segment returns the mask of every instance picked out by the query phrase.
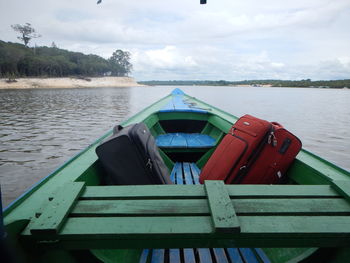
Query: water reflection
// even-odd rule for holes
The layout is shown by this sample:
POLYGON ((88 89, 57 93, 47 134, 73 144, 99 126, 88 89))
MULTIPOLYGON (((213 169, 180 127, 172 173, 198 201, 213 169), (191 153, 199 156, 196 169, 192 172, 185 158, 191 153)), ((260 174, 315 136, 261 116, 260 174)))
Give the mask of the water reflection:
POLYGON ((58 166, 103 134, 115 124, 124 119, 126 115, 130 115, 130 88, 121 88, 119 89, 69 89, 15 90, 0 90, 0 140, 1 144, 0 157, 0 176, 5 205, 16 197, 35 182, 44 177, 58 166))

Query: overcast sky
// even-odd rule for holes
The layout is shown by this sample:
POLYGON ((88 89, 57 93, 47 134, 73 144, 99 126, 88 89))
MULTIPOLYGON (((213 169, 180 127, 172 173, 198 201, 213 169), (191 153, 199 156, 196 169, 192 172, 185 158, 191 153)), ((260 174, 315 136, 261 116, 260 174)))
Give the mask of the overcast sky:
POLYGON ((131 51, 134 68, 132 75, 138 80, 199 79, 221 80, 268 79, 339 79, 350 78, 350 0, 208 0, 207 5, 199 5, 200 0, 104 0, 98 6, 95 0, 0 0, 0 40, 18 42, 16 34, 9 25, 30 23, 43 37, 32 40, 31 45, 50 45, 54 41, 58 47, 87 54, 93 53, 108 59, 116 48, 131 51))

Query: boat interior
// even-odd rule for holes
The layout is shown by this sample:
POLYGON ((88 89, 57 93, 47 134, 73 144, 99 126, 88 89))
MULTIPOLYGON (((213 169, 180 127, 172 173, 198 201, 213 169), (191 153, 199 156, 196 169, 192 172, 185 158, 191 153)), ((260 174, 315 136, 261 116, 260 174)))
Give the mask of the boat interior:
MULTIPOLYGON (((208 160, 222 139, 228 132, 232 125, 232 123, 219 116, 208 113, 204 114, 195 112, 188 113, 184 112, 157 112, 152 114, 142 121, 146 124, 155 139, 161 155, 170 173, 177 169, 177 164, 186 162, 190 163, 200 171, 208 160)), ((309 152, 303 150, 299 155, 304 158, 296 158, 287 173, 287 177, 286 184, 330 184, 332 178, 326 173, 322 174, 320 169, 326 161, 309 152)), ((85 181, 93 183, 92 185, 100 185, 100 180, 104 175, 104 171, 97 159, 81 176, 80 181, 85 181)), ((338 174, 343 174, 343 170, 327 162, 327 170, 330 165, 332 169, 336 170, 338 174)))
MULTIPOLYGON (((164 161, 168 168, 172 182, 179 185, 199 184, 199 175, 201 170, 222 139, 228 132, 232 125, 229 121, 215 114, 210 114, 210 108, 204 111, 201 107, 199 111, 193 110, 192 112, 171 110, 159 111, 152 114, 143 120, 156 140, 157 145, 164 161)), ((329 249, 318 250, 317 253, 315 248, 224 248, 195 248, 177 249, 144 249, 139 262, 209 262, 207 263, 215 262, 219 263, 224 262, 244 262, 248 263, 259 262, 279 262, 282 254, 290 259, 306 257, 313 260, 324 258, 329 254, 332 254, 329 249), (312 253, 312 257, 307 257, 312 253)), ((305 165, 303 161, 296 159, 290 170, 289 168, 287 179, 284 183, 289 185, 298 184, 329 184, 329 178, 321 174, 319 170, 311 166, 305 165), (299 176, 301 168, 303 171, 303 176, 299 176)), ((100 178, 104 176, 104 171, 97 160, 93 167, 87 173, 90 179, 98 184, 100 178)), ((104 258, 104 251, 98 250, 94 250, 94 254, 100 258, 104 258)), ((305 152, 315 158, 311 153, 305 152)), ((83 175, 86 182, 87 177, 83 175)), ((114 254, 110 250, 108 253, 114 254)))
MULTIPOLYGON (((180 262, 212 263, 307 262, 326 262, 317 260, 331 259, 327 262, 339 262, 350 255, 347 249, 341 248, 314 248, 328 238, 338 238, 339 242, 349 236, 327 236, 316 242, 315 236, 305 236, 305 242, 296 243, 300 239, 292 239, 283 245, 281 239, 265 239, 264 231, 255 237, 242 240, 240 245, 227 245, 232 243, 206 240, 205 235, 193 238, 181 239, 182 231, 196 231, 197 227, 204 226, 213 211, 208 211, 203 188, 192 188, 188 191, 181 187, 163 193, 161 188, 128 188, 109 186, 103 186, 101 182, 105 172, 95 153, 96 145, 111 135, 111 131, 55 172, 50 183, 45 191, 50 192, 55 187, 55 183, 66 178, 77 184, 66 186, 60 198, 69 204, 67 199, 71 198, 72 206, 62 208, 65 224, 62 236, 67 239, 61 244, 56 244, 61 250, 46 249, 46 256, 40 256, 40 262, 54 261, 55 253, 61 253, 56 259, 66 258, 70 262, 76 262, 83 258, 89 262, 110 262, 171 263, 180 262), (77 231, 92 239, 97 239, 108 234, 115 237, 115 231, 135 231, 136 238, 143 230, 140 225, 151 224, 156 216, 161 228, 174 223, 174 234, 167 239, 167 243, 160 239, 149 236, 152 249, 145 247, 145 242, 125 240, 125 249, 116 249, 124 246, 108 243, 108 238, 94 243, 85 240, 73 241, 69 240, 77 231), (126 223, 125 229, 112 230, 115 222, 126 223), (62 249, 76 246, 71 252, 62 249), (262 246, 248 246, 251 242, 262 246), (90 226, 94 233, 85 227, 90 226), (174 244, 181 244, 178 249, 174 244), (69 166, 74 162, 75 166, 69 166)), ((159 102, 120 125, 124 126, 137 122, 144 122, 155 139, 164 162, 168 168, 171 181, 177 185, 198 185, 200 171, 237 118, 205 103, 196 100, 176 90, 165 102, 159 102)), ((242 206, 242 212, 236 212, 241 216, 256 215, 257 212, 244 211, 250 207, 258 211, 262 217, 268 218, 282 214, 283 220, 299 215, 301 222, 313 222, 314 217, 334 216, 335 225, 350 212, 344 193, 341 198, 328 186, 339 180, 348 179, 349 173, 309 152, 302 150, 288 171, 286 185, 311 185, 315 188, 274 188, 253 186, 240 194, 230 193, 228 198, 238 202, 253 201, 242 206), (293 207, 283 210, 286 203, 291 203, 293 207)), ((58 235, 56 231, 50 232, 34 222, 25 228, 23 232, 25 247, 31 250, 33 234, 41 233, 58 235)), ((284 223, 276 223, 274 236, 287 232, 286 236, 293 237, 293 228, 286 227, 284 223)), ((38 195, 33 195, 32 202, 39 202, 36 213, 40 221, 46 211, 40 210, 43 202, 38 195)), ((144 239, 152 233, 163 233, 153 228, 142 234, 144 239)), ((36 247, 28 252, 36 262, 38 258, 36 247)), ((43 245, 43 239, 36 244, 43 245)), ((45 183, 46 178, 39 185, 45 183)), ((211 187, 208 183, 207 190, 211 187)))

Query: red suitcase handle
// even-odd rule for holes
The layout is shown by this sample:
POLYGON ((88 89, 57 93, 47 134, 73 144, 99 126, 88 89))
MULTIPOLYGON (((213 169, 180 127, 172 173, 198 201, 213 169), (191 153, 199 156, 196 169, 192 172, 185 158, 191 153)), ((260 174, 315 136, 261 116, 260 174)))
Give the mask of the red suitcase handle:
POLYGON ((279 124, 281 123, 275 122, 271 122, 274 126, 278 126, 275 128, 284 128, 283 125, 279 124))

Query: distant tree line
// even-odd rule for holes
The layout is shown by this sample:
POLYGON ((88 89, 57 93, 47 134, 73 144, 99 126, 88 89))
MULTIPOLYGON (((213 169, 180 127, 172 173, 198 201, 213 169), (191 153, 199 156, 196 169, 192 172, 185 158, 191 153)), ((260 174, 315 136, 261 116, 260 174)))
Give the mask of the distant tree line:
POLYGON ((155 80, 149 81, 143 81, 139 82, 140 84, 151 85, 170 85, 189 86, 193 85, 208 86, 223 86, 244 85, 259 86, 266 85, 270 85, 273 87, 306 87, 335 88, 343 88, 345 87, 350 88, 350 79, 338 80, 323 80, 313 81, 310 79, 306 79, 302 80, 254 80, 232 81, 219 80, 217 81, 203 80, 199 81, 195 80, 175 80, 159 81, 155 80))
POLYGON ((346 87, 350 88, 350 79, 338 80, 319 80, 313 81, 310 79, 304 79, 300 80, 248 80, 237 82, 235 82, 235 85, 245 85, 243 84, 252 85, 270 85, 274 87, 304 87, 309 88, 307 87, 334 88, 342 88, 346 87))
POLYGON ((77 76, 102 76, 106 75, 119 76, 126 76, 132 71, 132 65, 130 62, 130 52, 119 50, 115 51, 109 60, 96 55, 87 55, 77 52, 73 52, 58 48, 53 42, 52 47, 41 46, 39 47, 28 47, 22 44, 0 41, 0 77, 24 77, 31 76, 54 77, 77 76))
POLYGON ((206 80, 163 80, 165 81, 159 80, 152 80, 150 81, 140 81, 137 83, 148 85, 163 85, 182 86, 196 85, 205 86, 226 86, 233 82, 231 82, 223 80, 216 81, 206 80))

